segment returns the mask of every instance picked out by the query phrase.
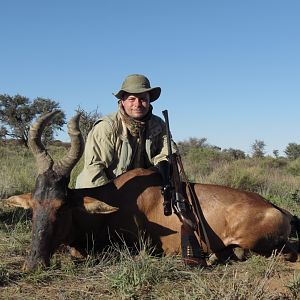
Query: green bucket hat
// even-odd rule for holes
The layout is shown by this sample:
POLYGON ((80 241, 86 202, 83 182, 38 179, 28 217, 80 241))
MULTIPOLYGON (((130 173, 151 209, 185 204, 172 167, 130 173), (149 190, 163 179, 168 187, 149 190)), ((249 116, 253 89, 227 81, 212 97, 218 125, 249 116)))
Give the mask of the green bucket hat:
POLYGON ((150 82, 146 76, 138 74, 133 74, 128 76, 127 76, 123 82, 121 88, 117 93, 113 93, 113 94, 117 99, 121 99, 124 93, 129 93, 136 94, 140 93, 149 92, 150 96, 150 102, 152 102, 158 99, 160 95, 161 91, 161 87, 157 87, 151 88, 150 83, 150 82))

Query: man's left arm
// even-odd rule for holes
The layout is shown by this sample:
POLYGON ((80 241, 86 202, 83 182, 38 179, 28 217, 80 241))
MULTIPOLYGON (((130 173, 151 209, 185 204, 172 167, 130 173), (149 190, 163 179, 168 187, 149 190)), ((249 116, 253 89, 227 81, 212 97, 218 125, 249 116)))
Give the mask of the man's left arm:
MULTIPOLYGON (((156 155, 152 157, 153 164, 156 165, 159 163, 159 162, 168 160, 168 148, 167 135, 165 126, 162 126, 162 130, 160 134, 156 137, 156 142, 158 146, 157 153, 156 155)), ((172 153, 178 153, 178 149, 176 144, 172 139, 171 142, 172 153)), ((165 123, 162 124, 165 125, 165 123)))

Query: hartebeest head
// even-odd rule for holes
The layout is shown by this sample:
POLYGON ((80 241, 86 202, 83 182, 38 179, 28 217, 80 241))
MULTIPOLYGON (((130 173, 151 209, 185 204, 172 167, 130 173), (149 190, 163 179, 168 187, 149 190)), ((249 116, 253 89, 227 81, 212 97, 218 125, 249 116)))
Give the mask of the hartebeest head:
POLYGON ((83 197, 82 202, 74 202, 75 192, 71 196, 71 191, 68 187, 70 175, 71 171, 82 155, 84 148, 84 142, 79 127, 79 115, 72 118, 68 124, 68 133, 71 139, 71 146, 68 152, 63 159, 55 162, 48 153, 41 141, 41 136, 46 125, 60 111, 54 111, 41 116, 31 128, 29 134, 29 145, 32 152, 36 159, 38 171, 34 192, 21 195, 13 196, 6 200, 6 205, 27 209, 32 208, 33 212, 32 239, 30 255, 22 269, 27 270, 33 269, 40 263, 45 266, 49 266, 51 257, 60 244, 64 243, 68 243, 72 224, 72 212, 76 205, 82 206, 87 212, 104 214, 113 212, 118 209, 107 205, 101 201, 90 197, 83 197))
POLYGON ((72 169, 78 161, 83 153, 84 145, 83 139, 79 127, 79 115, 72 118, 68 124, 68 133, 71 139, 71 146, 64 158, 56 162, 50 156, 41 141, 41 136, 46 124, 60 111, 53 111, 39 118, 37 122, 31 127, 29 134, 29 145, 31 150, 37 161, 38 174, 34 191, 31 198, 28 198, 29 206, 33 208, 33 220, 32 237, 31 254, 25 265, 26 269, 34 268, 39 261, 48 267, 51 256, 70 229, 71 223, 71 211, 68 207, 68 188, 70 173, 72 169))

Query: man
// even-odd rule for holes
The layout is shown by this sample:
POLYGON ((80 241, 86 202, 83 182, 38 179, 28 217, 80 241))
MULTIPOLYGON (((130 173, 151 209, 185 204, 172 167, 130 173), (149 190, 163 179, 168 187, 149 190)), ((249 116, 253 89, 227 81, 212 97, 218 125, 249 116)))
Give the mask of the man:
MULTIPOLYGON (((118 111, 110 115, 104 117, 95 123, 87 138, 85 149, 84 168, 77 178, 76 188, 86 188, 100 186, 105 184, 116 177, 129 170, 140 167, 147 168, 155 166, 161 174, 163 180, 162 193, 164 196, 164 214, 167 216, 172 213, 170 187, 169 184, 169 167, 167 159, 168 152, 166 126, 165 122, 159 117, 152 113, 152 107, 151 103, 155 101, 159 98, 161 91, 160 87, 151 87, 148 78, 143 75, 135 74, 126 77, 119 91, 113 95, 118 99, 118 111)), ((192 228, 195 224, 189 217, 190 213, 185 212, 190 209, 183 203, 177 207, 177 213, 192 226, 182 226, 181 236, 182 240, 183 257, 188 257, 190 253, 199 252, 197 260, 197 264, 205 264, 202 253, 202 249, 198 243, 192 228)), ((175 144, 173 144, 172 151, 175 152, 175 144)))
MULTIPOLYGON (((102 118, 95 123, 87 138, 85 149, 84 163, 84 167, 77 179, 76 188, 86 188, 100 186, 129 170, 140 167, 145 168, 156 166, 162 175, 166 190, 168 183, 167 143, 166 126, 163 120, 152 113, 152 107, 151 103, 155 101, 159 98, 161 91, 160 87, 151 87, 148 78, 143 75, 134 74, 126 77, 119 91, 113 95, 118 99, 118 111, 102 118)), ((165 204, 170 203, 169 193, 165 193, 165 204)), ((165 208, 165 214, 170 214, 171 207, 169 206, 165 208)))

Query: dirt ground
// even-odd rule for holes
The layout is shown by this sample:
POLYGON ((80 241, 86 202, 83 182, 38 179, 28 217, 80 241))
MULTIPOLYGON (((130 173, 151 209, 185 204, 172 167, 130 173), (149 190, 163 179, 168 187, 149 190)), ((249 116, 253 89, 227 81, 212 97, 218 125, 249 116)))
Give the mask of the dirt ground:
POLYGON ((293 263, 289 262, 285 262, 286 265, 289 270, 284 272, 278 273, 280 272, 276 272, 274 276, 272 276, 268 282, 268 288, 279 294, 283 293, 287 293, 288 291, 287 285, 292 281, 295 274, 300 274, 300 261, 298 261, 293 263))

